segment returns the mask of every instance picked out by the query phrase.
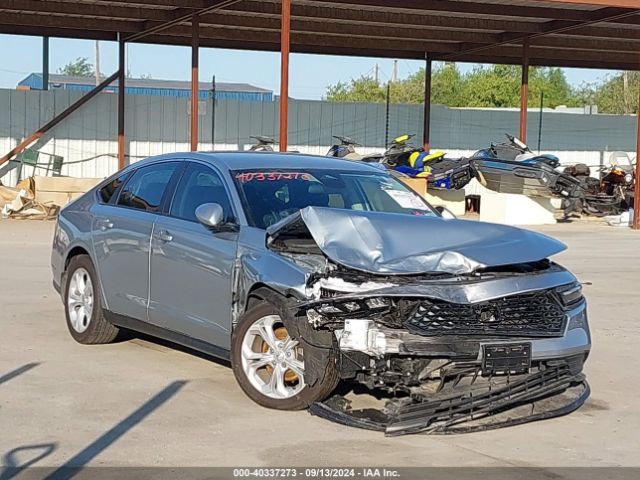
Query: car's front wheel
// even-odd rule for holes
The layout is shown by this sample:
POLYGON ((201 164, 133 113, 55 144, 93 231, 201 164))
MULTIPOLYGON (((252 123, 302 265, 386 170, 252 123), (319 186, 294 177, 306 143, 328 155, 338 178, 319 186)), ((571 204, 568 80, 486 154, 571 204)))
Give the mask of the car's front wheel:
POLYGON ((294 410, 306 408, 312 403, 326 398, 336 386, 339 379, 338 373, 331 357, 316 359, 323 363, 325 375, 312 386, 308 385, 305 369, 305 355, 311 354, 304 350, 303 344, 291 337, 275 306, 265 302, 254 307, 247 311, 232 335, 231 359, 234 374, 241 388, 252 400, 265 407, 284 410, 294 410))
POLYGON ((65 293, 64 297, 67 325, 70 333, 75 340, 83 344, 100 344, 112 342, 117 336, 119 329, 107 321, 103 316, 102 299, 99 280, 92 262, 88 255, 78 255, 71 258, 66 272, 65 293))

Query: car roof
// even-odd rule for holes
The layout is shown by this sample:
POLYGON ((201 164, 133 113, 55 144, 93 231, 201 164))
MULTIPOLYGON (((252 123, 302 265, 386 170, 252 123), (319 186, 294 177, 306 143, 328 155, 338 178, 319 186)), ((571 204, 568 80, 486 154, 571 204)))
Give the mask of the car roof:
POLYGON ((382 169, 367 163, 331 157, 295 153, 265 152, 236 152, 178 152, 151 157, 131 165, 139 165, 162 160, 199 160, 208 162, 228 170, 247 170, 264 168, 269 169, 333 169, 347 171, 359 171, 369 173, 382 171, 382 169))

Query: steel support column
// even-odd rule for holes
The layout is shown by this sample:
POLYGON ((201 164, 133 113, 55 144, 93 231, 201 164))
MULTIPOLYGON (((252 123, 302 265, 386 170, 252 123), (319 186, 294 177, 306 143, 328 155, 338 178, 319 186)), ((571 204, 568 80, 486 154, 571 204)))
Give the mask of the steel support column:
POLYGON ((288 92, 289 74, 290 33, 291 0, 282 0, 281 21, 281 71, 279 115, 279 148, 281 152, 286 151, 288 146, 288 102, 289 96, 288 92))
POLYGON ((520 100, 520 125, 519 136, 522 141, 526 143, 527 127, 528 93, 529 71, 529 41, 528 39, 523 42, 523 53, 521 85, 520 100))
POLYGON ((124 39, 120 38, 118 46, 118 63, 119 67, 118 74, 118 108, 117 115, 118 123, 117 127, 118 135, 118 169, 124 168, 126 164, 125 161, 125 107, 125 74, 126 70, 125 59, 125 47, 126 45, 124 39))
POLYGON ((431 111, 431 94, 432 72, 432 60, 427 53, 425 56, 425 73, 424 96, 423 125, 423 146, 426 153, 430 150, 430 133, 431 111))
POLYGON ((632 225, 633 229, 640 230, 640 84, 638 87, 637 122, 637 141, 636 156, 635 179, 633 222, 632 225))
POLYGON ((49 90, 49 39, 48 35, 43 37, 42 60, 42 90, 49 90))
POLYGON ((193 15, 192 20, 192 50, 191 73, 191 135, 190 137, 191 151, 198 151, 198 134, 199 118, 198 119, 199 94, 199 19, 198 15, 193 15))

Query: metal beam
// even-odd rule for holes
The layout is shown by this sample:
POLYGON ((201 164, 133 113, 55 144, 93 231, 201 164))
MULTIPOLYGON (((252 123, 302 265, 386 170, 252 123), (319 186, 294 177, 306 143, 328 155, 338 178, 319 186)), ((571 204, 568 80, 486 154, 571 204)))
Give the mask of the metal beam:
MULTIPOLYGON (((447 42, 451 41, 460 42, 468 40, 481 43, 494 43, 500 40, 498 33, 493 33, 444 29, 431 30, 421 27, 417 28, 410 25, 405 25, 401 27, 376 24, 372 26, 371 24, 352 23, 348 25, 338 22, 328 22, 327 19, 292 17, 291 26, 291 32, 314 33, 332 35, 355 36, 366 38, 429 40, 447 42)), ((280 17, 268 16, 268 17, 232 11, 222 11, 213 15, 201 16, 201 26, 252 29, 258 31, 280 31, 280 17)))
POLYGON ((42 90, 49 90, 49 39, 48 35, 43 37, 42 60, 42 90))
POLYGON ((125 80, 126 64, 125 60, 126 48, 126 42, 121 38, 118 45, 118 61, 119 69, 117 73, 118 83, 118 108, 117 113, 118 149, 118 169, 124 168, 126 164, 125 159, 126 152, 125 133, 125 80))
POLYGON ((199 96, 199 76, 198 72, 199 68, 199 20, 198 15, 193 15, 192 20, 192 49, 191 72, 191 130, 190 141, 191 151, 198 151, 198 128, 199 120, 198 116, 199 96))
POLYGON ((139 31, 139 23, 120 20, 111 20, 107 21, 99 18, 68 18, 64 16, 41 14, 30 14, 26 15, 21 13, 3 12, 0 15, 0 23, 8 25, 38 27, 30 29, 32 35, 43 27, 76 29, 79 32, 87 32, 83 35, 79 35, 80 38, 96 38, 84 36, 93 30, 111 32, 134 32, 139 31))
MULTIPOLYGON (((486 48, 507 43, 502 36, 494 33, 472 32, 453 30, 425 30, 418 28, 372 27, 358 24, 347 27, 320 19, 304 20, 292 20, 292 33, 327 35, 369 39, 375 41, 382 39, 408 43, 404 48, 401 43, 397 48, 423 50, 420 46, 412 46, 408 42, 436 42, 443 43, 460 42, 468 40, 477 44, 487 44, 486 48)), ((636 51, 640 46, 640 30, 629 30, 632 39, 620 40, 584 38, 574 35, 561 37, 556 34, 550 37, 538 39, 537 44, 550 47, 608 51, 636 51)), ((260 33, 280 30, 280 19, 253 17, 226 12, 221 14, 202 16, 200 22, 202 26, 215 34, 217 29, 222 28, 229 30, 253 30, 260 33)), ((45 26, 78 29, 78 18, 44 14, 35 14, 23 15, 14 13, 0 17, 0 23, 10 22, 13 26, 25 24, 35 26, 45 26)), ((83 20, 82 25, 95 30, 109 30, 113 28, 121 32, 138 32, 140 22, 118 20, 113 23, 100 19, 83 20)), ((184 26, 168 27, 168 34, 191 35, 184 26)), ((449 48, 453 55, 460 55, 459 48, 449 48)), ((207 36, 206 30, 202 30, 202 37, 207 36)), ((592 34, 598 32, 588 31, 586 33, 592 34)), ((433 48, 432 51, 444 51, 433 48)), ((620 33, 620 39, 625 34, 620 33)))
MULTIPOLYGON (((140 6, 149 6, 152 8, 163 8, 168 9, 172 8, 174 9, 181 8, 197 10, 203 9, 211 5, 211 0, 96 0, 96 3, 104 4, 106 6, 115 3, 140 6)), ((78 0, 62 0, 65 1, 75 2, 78 0)))
POLYGON ((432 72, 432 60, 427 52, 425 55, 425 74, 424 97, 423 120, 423 147, 425 152, 429 152, 430 148, 430 134, 431 112, 431 94, 432 72))
POLYGON ((572 4, 597 5, 601 5, 607 7, 620 7, 631 8, 639 6, 637 0, 533 0, 536 1, 541 1, 558 3, 565 4, 569 3, 572 4))
POLYGON ((63 111, 41 127, 35 132, 26 138, 0 159, 0 165, 1 165, 22 152, 46 133, 57 125, 90 100, 115 80, 118 75, 117 71, 97 86, 68 107, 63 111))
POLYGON ((59 1, 48 2, 44 2, 40 0, 3 0, 0 6, 1 11, 11 11, 36 13, 59 14, 69 17, 74 16, 79 16, 92 18, 97 17, 112 19, 126 20, 137 22, 148 20, 169 21, 175 19, 172 10, 146 7, 146 8, 125 3, 121 6, 117 5, 102 5, 98 3, 63 2, 59 1))
POLYGON ((523 35, 516 33, 506 33, 502 35, 502 40, 494 45, 474 45, 470 44, 462 47, 459 52, 444 57, 441 59, 450 59, 465 55, 471 54, 503 45, 523 42, 526 38, 530 41, 534 39, 542 36, 561 33, 573 30, 580 27, 589 26, 597 23, 623 19, 640 14, 640 9, 635 10, 606 8, 591 12, 587 12, 582 21, 575 23, 556 20, 544 23, 540 32, 528 35, 523 35))
POLYGON ((291 0, 282 0, 281 23, 281 36, 280 40, 281 56, 280 96, 279 103, 279 150, 286 153, 288 145, 288 109, 289 91, 288 87, 289 83, 289 59, 291 35, 290 36, 291 13, 291 0))
MULTIPOLYGON (((157 33, 190 20, 193 13, 191 10, 185 9, 178 9, 173 12, 174 20, 159 23, 155 22, 146 22, 142 30, 126 38, 126 41, 130 42, 139 40, 151 34, 157 33)), ((204 14, 233 5, 242 0, 216 0, 208 6, 197 11, 197 14, 204 14)))
MULTIPOLYGON (((297 42, 296 33, 292 33, 291 52, 328 55, 327 54, 350 56, 370 56, 384 58, 395 58, 424 60, 424 51, 436 52, 438 47, 446 44, 431 44, 426 46, 420 45, 411 48, 399 49, 397 42, 386 43, 380 42, 373 44, 369 42, 364 43, 357 39, 348 42, 343 38, 326 38, 313 37, 314 44, 304 39, 306 43, 297 42)), ((568 51, 546 48, 537 48, 532 45, 530 49, 530 65, 587 68, 636 70, 640 69, 640 57, 634 54, 611 52, 568 51)), ((201 30, 200 47, 256 50, 280 52, 279 35, 276 39, 271 33, 258 35, 250 31, 231 31, 219 29, 216 35, 208 34, 205 38, 201 30)), ((484 52, 467 56, 456 61, 479 63, 499 63, 521 65, 522 59, 521 46, 501 46, 489 53, 484 52)), ((190 37, 184 36, 152 35, 144 40, 148 43, 181 45, 189 46, 191 42, 190 37)), ((448 47, 456 47, 452 43, 448 47)))
MULTIPOLYGON (((572 9, 548 8, 548 6, 536 6, 510 5, 479 2, 473 2, 450 0, 399 0, 391 2, 387 0, 322 0, 327 5, 349 7, 359 6, 363 8, 379 7, 388 10, 401 9, 405 10, 434 11, 454 13, 462 13, 482 15, 508 16, 528 18, 538 18, 573 20, 581 21, 584 17, 584 10, 572 9)), ((301 5, 309 2, 301 0, 301 5)))
MULTIPOLYGON (((292 20, 304 19, 311 20, 320 20, 327 23, 353 25, 404 27, 420 28, 427 29, 433 28, 442 29, 468 29, 482 32, 499 31, 515 31, 529 33, 537 32, 539 23, 519 21, 510 19, 473 18, 456 17, 440 13, 431 12, 425 13, 416 10, 410 15, 402 15, 382 9, 372 10, 361 8, 338 8, 318 2, 312 4, 297 2, 292 5, 292 20)), ((246 0, 237 5, 225 10, 224 14, 229 13, 239 15, 257 16, 258 18, 269 17, 279 18, 280 1, 246 0)))
POLYGON ((522 49, 522 71, 521 80, 520 103, 520 125, 519 138, 526 143, 527 131, 528 101, 529 68, 529 42, 528 39, 523 42, 522 49))
MULTIPOLYGON (((351 35, 346 33, 321 35, 316 33, 295 31, 290 33, 291 37, 291 48, 307 45, 314 45, 340 48, 354 46, 374 49, 379 48, 399 51, 406 50, 423 52, 428 51, 441 53, 454 52, 458 50, 456 42, 438 42, 440 41, 389 39, 383 41, 379 38, 373 38, 365 36, 351 35)), ((240 41, 247 40, 253 44, 268 43, 278 43, 280 39, 280 32, 251 28, 242 28, 227 26, 206 27, 202 26, 200 30, 201 37, 201 43, 207 39, 228 40, 237 42, 235 48, 239 48, 240 41)), ((174 36, 191 38, 188 27, 178 26, 166 31, 162 34, 168 37, 174 36)), ((422 52, 419 58, 424 58, 422 52)))
POLYGON ((640 230, 640 84, 638 87, 637 122, 637 142, 636 155, 635 178, 635 183, 633 213, 633 220, 632 225, 634 230, 640 230))

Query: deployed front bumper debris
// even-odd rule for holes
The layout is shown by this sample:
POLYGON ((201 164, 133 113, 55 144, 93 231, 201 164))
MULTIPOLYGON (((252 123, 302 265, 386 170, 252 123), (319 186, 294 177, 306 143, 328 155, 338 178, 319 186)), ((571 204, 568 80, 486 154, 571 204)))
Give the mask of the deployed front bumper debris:
POLYGON ((407 397, 390 399, 382 409, 353 409, 349 400, 343 396, 336 395, 321 403, 314 403, 309 410, 313 414, 344 425, 385 432, 388 437, 421 432, 433 434, 465 433, 515 425, 568 414, 581 406, 589 398, 590 388, 583 374, 574 372, 565 364, 534 373, 486 380, 481 388, 460 388, 432 393, 415 393, 407 397))

